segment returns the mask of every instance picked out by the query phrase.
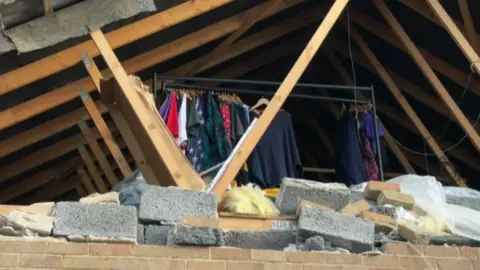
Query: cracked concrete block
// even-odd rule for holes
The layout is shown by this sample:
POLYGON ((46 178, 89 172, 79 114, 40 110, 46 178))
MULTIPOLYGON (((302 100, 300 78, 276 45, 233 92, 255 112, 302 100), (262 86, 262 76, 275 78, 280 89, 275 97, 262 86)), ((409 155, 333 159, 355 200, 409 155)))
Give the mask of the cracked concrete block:
POLYGON ((183 216, 193 216, 209 218, 218 218, 217 207, 217 198, 215 194, 209 192, 185 190, 178 188, 153 186, 149 186, 144 189, 141 199, 139 211, 139 219, 145 223, 177 224, 182 221, 183 216))
POLYGON ((248 249, 261 249, 278 250, 282 250, 291 244, 295 244, 296 240, 296 230, 271 230, 269 231, 229 231, 225 232, 225 245, 227 246, 248 249))
POLYGON ((328 212, 306 207, 302 209, 298 222, 297 239, 298 242, 302 242, 311 237, 316 236, 320 236, 331 243, 333 247, 338 247, 350 250, 350 251, 359 253, 373 250, 374 240, 374 231, 375 227, 372 221, 366 220, 350 215, 346 215, 336 212, 328 212))
POLYGON ((145 225, 144 243, 148 245, 167 245, 168 235, 169 231, 173 228, 173 226, 147 225, 145 225))
POLYGON ((135 207, 127 206, 122 206, 111 204, 84 204, 76 202, 60 202, 56 204, 56 215, 54 220, 53 235, 64 237, 73 235, 78 236, 86 236, 107 238, 128 239, 136 239, 137 233, 137 211, 135 207))
POLYGON ((168 242, 170 246, 170 242, 174 245, 185 245, 208 246, 221 246, 225 245, 224 236, 223 232, 220 228, 202 227, 193 227, 181 225, 175 225, 169 233, 171 238, 168 242))
POLYGON ((326 184, 313 181, 288 178, 284 178, 281 185, 279 193, 276 200, 276 205, 284 215, 295 215, 298 206, 301 200, 306 200, 314 203, 321 204, 336 210, 340 210, 348 204, 350 200, 350 189, 343 184, 337 183, 330 183, 326 184))

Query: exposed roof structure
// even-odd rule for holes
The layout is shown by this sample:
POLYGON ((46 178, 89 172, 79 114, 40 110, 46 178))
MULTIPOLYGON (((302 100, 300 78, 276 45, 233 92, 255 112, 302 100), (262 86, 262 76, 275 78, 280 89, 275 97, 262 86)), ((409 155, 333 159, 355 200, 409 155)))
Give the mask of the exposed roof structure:
MULTIPOLYGON (((303 75, 301 81, 339 84, 374 85, 380 119, 385 128, 389 152, 387 172, 402 173, 432 174, 446 184, 458 184, 463 181, 472 188, 480 188, 480 182, 476 179, 480 172, 480 142, 478 121, 480 98, 480 79, 476 74, 478 59, 471 59, 479 52, 480 37, 476 31, 480 20, 471 15, 480 12, 479 1, 456 0, 440 1, 448 16, 440 17, 441 9, 434 9, 436 0, 375 1, 352 1, 303 75), (451 17, 469 43, 463 43, 447 24, 451 17)), ((258 79, 282 81, 334 1, 274 0, 266 1, 197 0, 193 1, 155 1, 157 12, 150 8, 102 24, 102 29, 126 70, 148 81, 154 71, 162 74, 258 79)), ((110 150, 105 145, 79 95, 79 87, 90 93, 128 161, 133 161, 123 140, 119 136, 82 62, 82 52, 96 58, 100 54, 87 35, 66 40, 51 42, 57 45, 47 47, 37 46, 34 50, 20 54, 14 50, 0 55, 0 203, 23 203, 75 196, 75 187, 81 183, 86 162, 77 149, 78 144, 86 144, 85 137, 97 139, 105 155, 110 156, 110 150), (82 119, 94 131, 86 137, 77 124, 82 119)), ((332 132, 339 113, 339 105, 287 99, 285 109, 292 114, 303 161, 309 167, 333 168, 332 132)), ((0 12, 7 28, 19 26, 42 15, 35 12, 14 17, 14 12, 3 9, 0 0, 0 12)), ((54 6, 66 10, 81 4, 74 1, 53 1, 54 6)), ((321 173, 311 176, 334 180, 334 176, 321 173)), ((105 171, 98 167, 100 176, 105 171)), ((333 94, 316 91, 321 95, 333 94)))

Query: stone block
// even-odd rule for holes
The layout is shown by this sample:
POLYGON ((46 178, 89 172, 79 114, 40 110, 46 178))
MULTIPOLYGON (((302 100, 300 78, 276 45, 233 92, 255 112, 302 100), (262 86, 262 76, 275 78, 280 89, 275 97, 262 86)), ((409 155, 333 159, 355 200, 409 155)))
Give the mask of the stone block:
POLYGON ((84 204, 76 202, 61 202, 56 204, 56 215, 54 220, 53 233, 54 236, 87 236, 118 239, 131 239, 135 240, 137 235, 137 211, 135 207, 127 206, 123 206, 112 204, 84 204))
POLYGON ((198 191, 183 190, 182 188, 171 187, 147 186, 144 190, 141 199, 139 211, 139 219, 145 223, 151 222, 153 223, 172 224, 176 224, 182 221, 183 216, 193 216, 211 218, 218 218, 217 209, 217 197, 213 193, 198 191))
POLYGON ((331 208, 327 206, 319 204, 304 200, 301 200, 297 209, 296 214, 297 218, 300 213, 302 208, 305 207, 310 207, 326 211, 336 211, 331 208))
POLYGON ((347 249, 353 252, 363 252, 373 250, 374 238, 374 231, 375 227, 372 221, 367 220, 350 215, 346 215, 338 212, 328 212, 306 207, 302 209, 298 222, 297 241, 302 242, 307 239, 314 236, 320 236, 333 245, 331 246, 347 249))
POLYGON ((341 211, 343 214, 347 214, 354 215, 354 216, 358 215, 363 211, 369 210, 371 207, 371 205, 365 200, 361 200, 354 203, 349 204, 342 209, 341 211))
POLYGON ((385 182, 375 181, 369 181, 365 189, 365 197, 372 200, 377 200, 377 199, 381 192, 387 190, 391 191, 400 192, 400 185, 396 183, 385 182))
POLYGON ((394 191, 386 190, 387 191, 382 191, 380 195, 378 196, 377 203, 379 205, 386 205, 386 204, 405 208, 406 210, 410 210, 414 207, 415 201, 414 197, 408 194, 405 194, 394 191))
POLYGON ((221 246, 225 245, 224 236, 223 232, 220 228, 202 227, 193 227, 181 225, 175 225, 169 233, 170 234, 169 245, 171 240, 172 245, 186 245, 209 246, 221 246))
POLYGON ((225 245, 227 246, 240 248, 247 249, 259 249, 278 250, 282 250, 290 244, 294 244, 296 240, 296 230, 272 230, 268 231, 229 231, 225 232, 225 245))
POLYGON ((168 241, 168 235, 169 231, 174 227, 172 226, 166 225, 168 226, 162 225, 145 225, 145 231, 144 240, 145 244, 150 245, 167 245, 168 241))
POLYGON ((313 181, 288 178, 284 178, 281 185, 279 193, 276 200, 276 205, 283 215, 294 215, 296 212, 299 204, 301 200, 309 201, 318 204, 324 205, 335 210, 340 210, 348 204, 350 199, 350 190, 344 184, 334 183, 330 183, 326 184, 313 181))

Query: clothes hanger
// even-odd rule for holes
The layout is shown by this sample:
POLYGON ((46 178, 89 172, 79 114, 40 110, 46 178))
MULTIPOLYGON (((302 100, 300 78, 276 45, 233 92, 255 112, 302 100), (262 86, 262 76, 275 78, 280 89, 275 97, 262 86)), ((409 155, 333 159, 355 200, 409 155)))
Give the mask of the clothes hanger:
POLYGON ((268 106, 269 102, 269 100, 265 98, 263 98, 263 97, 259 99, 255 105, 251 107, 251 110, 254 110, 258 108, 263 105, 268 106))

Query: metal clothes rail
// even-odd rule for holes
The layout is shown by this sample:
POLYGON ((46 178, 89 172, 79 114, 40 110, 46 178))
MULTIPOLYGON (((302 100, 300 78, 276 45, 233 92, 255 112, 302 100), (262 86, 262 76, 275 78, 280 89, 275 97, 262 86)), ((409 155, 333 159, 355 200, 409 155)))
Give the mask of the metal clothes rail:
MULTIPOLYGON (((226 84, 239 84, 261 86, 280 86, 281 82, 269 81, 243 80, 215 78, 191 77, 165 76, 160 76, 155 73, 154 72, 152 82, 152 88, 156 90, 157 88, 157 81, 161 81, 163 90, 169 87, 177 88, 199 89, 205 91, 211 91, 249 95, 264 96, 274 96, 274 92, 222 87, 203 85, 197 84, 202 82, 226 84)), ((372 103, 372 110, 374 115, 374 119, 377 119, 377 115, 375 95, 375 91, 373 86, 355 86, 320 84, 302 83, 298 83, 294 86, 298 88, 323 89, 330 90, 359 91, 367 92, 371 96, 371 101, 363 101, 352 99, 340 98, 327 96, 298 94, 291 94, 287 97, 293 98, 347 103, 364 104, 372 103)), ((375 140, 378 148, 377 153, 377 158, 380 174, 380 179, 384 182, 383 160, 379 149, 380 145, 380 142, 378 130, 378 121, 374 121, 375 140)))

